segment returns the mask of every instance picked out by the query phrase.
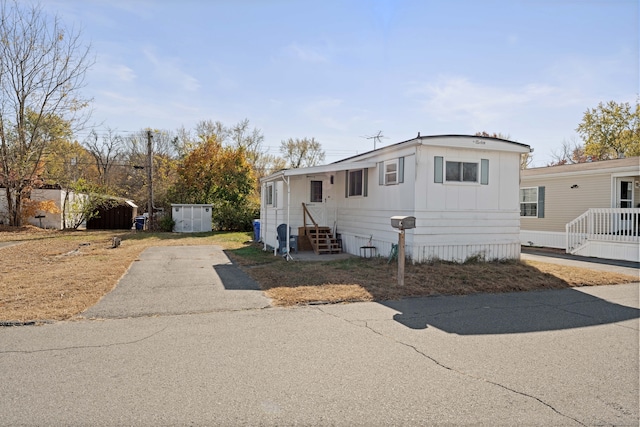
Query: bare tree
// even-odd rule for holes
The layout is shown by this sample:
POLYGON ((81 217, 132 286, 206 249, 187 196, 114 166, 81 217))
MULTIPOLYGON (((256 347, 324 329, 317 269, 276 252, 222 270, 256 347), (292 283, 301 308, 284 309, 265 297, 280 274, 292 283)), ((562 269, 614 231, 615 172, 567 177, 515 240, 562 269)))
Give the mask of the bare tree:
POLYGON ((520 159, 520 169, 522 170, 526 169, 530 167, 533 161, 533 156, 530 151, 529 153, 525 153, 521 154, 520 159))
POLYGON ((21 226, 20 214, 23 198, 38 177, 43 152, 50 142, 46 136, 51 117, 58 117, 71 123, 80 123, 82 118, 81 112, 89 100, 81 98, 79 93, 84 84, 85 73, 92 62, 89 56, 89 47, 82 44, 79 33, 67 30, 57 17, 48 17, 39 6, 26 6, 16 1, 0 0, 0 186, 4 187, 7 201, 9 225, 21 226))
POLYGON ((111 129, 107 129, 101 138, 100 138, 95 130, 91 131, 89 137, 84 141, 84 145, 94 158, 98 172, 99 180, 99 184, 104 187, 108 187, 110 180, 110 174, 115 163, 121 160, 124 149, 124 142, 121 136, 117 134, 111 129))
POLYGON ((547 165, 549 166, 562 165, 567 164, 582 163, 587 162, 589 158, 586 154, 584 145, 578 142, 576 137, 574 136, 567 140, 565 139, 557 150, 552 150, 551 154, 552 162, 547 165))
MULTIPOLYGON (((167 202, 166 197, 168 188, 173 184, 178 158, 183 158, 194 148, 189 148, 191 144, 187 131, 182 128, 176 134, 170 131, 152 130, 151 146, 152 162, 151 176, 153 183, 153 203, 166 208, 167 202), (182 137, 186 145, 179 143, 182 137)), ((123 196, 133 198, 137 203, 149 204, 148 182, 149 176, 149 145, 148 132, 150 128, 131 134, 125 139, 126 145, 124 157, 126 174, 122 175, 119 189, 123 196)))
POLYGON ((208 140, 211 136, 215 136, 217 140, 221 143, 226 143, 230 135, 230 130, 226 127, 219 121, 206 120, 202 120, 196 124, 195 132, 200 142, 204 142, 208 140))
POLYGON ((247 158, 250 164, 255 165, 258 163, 262 154, 262 142, 264 141, 264 137, 261 131, 255 127, 251 130, 249 127, 249 119, 245 119, 230 129, 230 134, 229 136, 236 148, 240 148, 244 149, 247 158))
POLYGON ((325 158, 325 154, 320 143, 313 138, 309 139, 305 138, 297 139, 290 138, 286 141, 282 141, 280 149, 283 157, 291 168, 297 168, 315 166, 321 164, 325 158))

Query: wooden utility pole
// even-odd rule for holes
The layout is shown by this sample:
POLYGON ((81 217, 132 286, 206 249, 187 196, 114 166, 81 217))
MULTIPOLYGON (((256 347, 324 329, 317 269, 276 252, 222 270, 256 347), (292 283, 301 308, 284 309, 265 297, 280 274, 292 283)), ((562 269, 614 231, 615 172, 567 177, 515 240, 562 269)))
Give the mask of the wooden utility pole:
POLYGON ((149 231, 153 230, 153 220, 154 222, 153 213, 153 161, 152 138, 152 134, 151 130, 147 130, 147 148, 148 162, 147 169, 148 191, 148 229, 149 231))

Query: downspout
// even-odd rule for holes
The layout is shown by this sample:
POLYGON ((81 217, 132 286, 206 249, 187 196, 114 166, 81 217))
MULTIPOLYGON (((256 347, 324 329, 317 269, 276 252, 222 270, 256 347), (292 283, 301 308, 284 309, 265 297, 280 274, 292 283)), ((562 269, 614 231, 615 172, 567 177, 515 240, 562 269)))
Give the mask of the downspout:
POLYGON ((286 256, 287 261, 293 259, 290 253, 290 177, 285 177, 283 173, 282 178, 287 187, 287 218, 286 225, 287 223, 286 234, 286 249, 287 247, 286 256))
POLYGON ((263 240, 263 251, 267 250, 266 234, 267 222, 267 215, 268 209, 264 201, 265 196, 266 192, 266 183, 264 182, 262 183, 261 200, 261 209, 264 214, 264 229, 262 222, 260 225, 260 234, 259 238, 263 240))

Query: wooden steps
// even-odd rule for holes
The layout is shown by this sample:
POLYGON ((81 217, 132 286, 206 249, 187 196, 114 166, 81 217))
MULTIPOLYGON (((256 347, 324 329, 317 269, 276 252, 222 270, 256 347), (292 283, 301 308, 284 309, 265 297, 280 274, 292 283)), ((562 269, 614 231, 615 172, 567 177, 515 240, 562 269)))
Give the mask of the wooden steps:
POLYGON ((329 227, 321 226, 312 226, 310 227, 304 227, 304 235, 308 237, 309 241, 314 252, 319 255, 324 254, 334 254, 342 252, 341 247, 338 241, 333 235, 329 227))
POLYGON ((303 201, 302 205, 303 209, 303 225, 305 226, 299 228, 299 240, 304 240, 309 242, 315 254, 319 255, 324 254, 342 253, 341 244, 332 234, 331 228, 324 226, 319 226, 318 224, 313 218, 307 208, 306 204, 303 201), (314 226, 307 226, 307 216, 312 224, 314 226))

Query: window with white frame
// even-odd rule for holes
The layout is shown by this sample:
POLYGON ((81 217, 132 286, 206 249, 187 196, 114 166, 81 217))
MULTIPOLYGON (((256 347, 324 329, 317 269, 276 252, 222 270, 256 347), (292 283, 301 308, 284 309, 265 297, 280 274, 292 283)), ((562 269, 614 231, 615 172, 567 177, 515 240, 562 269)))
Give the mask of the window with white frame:
POLYGON ((348 197, 359 196, 363 196, 363 186, 364 182, 363 177, 363 169, 354 170, 348 171, 348 186, 347 184, 348 191, 347 193, 348 197))
POLYGON ((538 187, 532 187, 528 188, 520 188, 520 217, 538 217, 538 187))
POLYGON ((446 161, 445 177, 447 182, 478 182, 478 163, 453 161, 446 161))
POLYGON ((274 197, 273 198, 274 192, 274 185, 272 184, 267 184, 265 191, 265 204, 268 205, 273 205, 274 197))
POLYGON ((398 183, 398 159, 384 162, 384 185, 393 185, 398 183))
POLYGON ((313 203, 319 203, 323 202, 322 181, 315 180, 311 180, 310 183, 310 202, 313 203))

